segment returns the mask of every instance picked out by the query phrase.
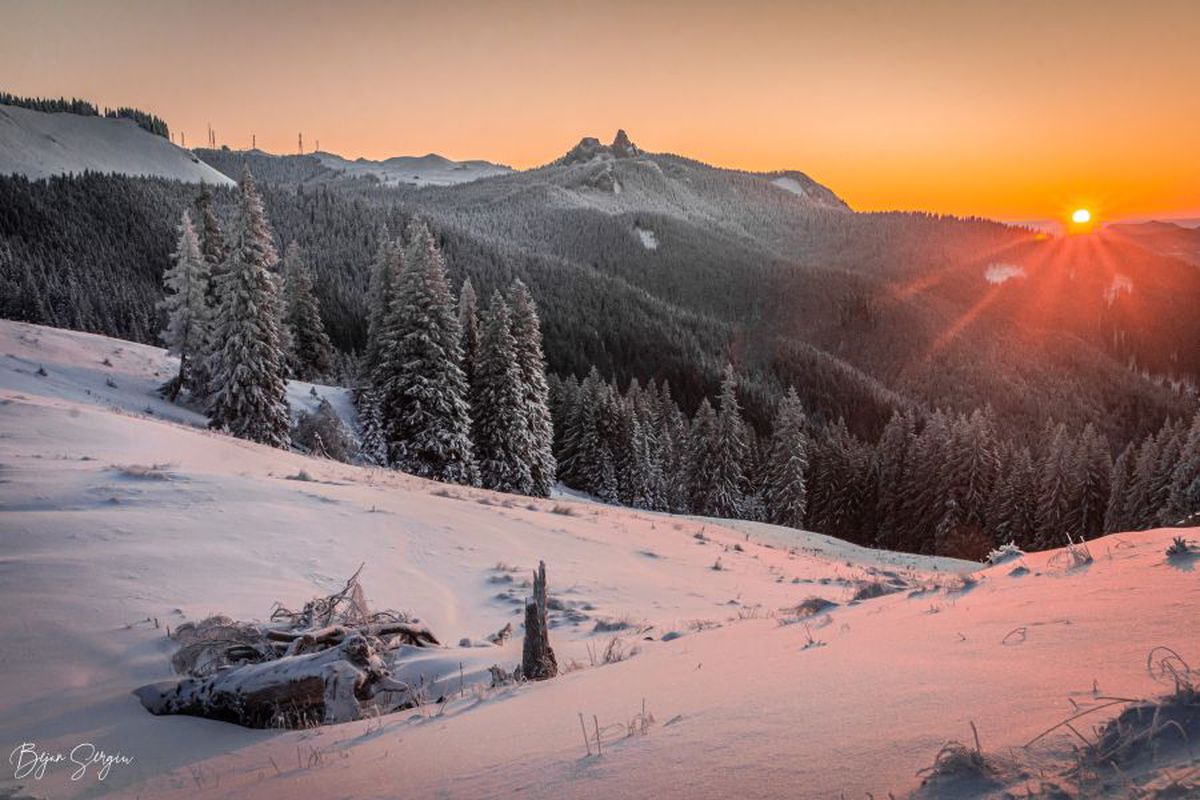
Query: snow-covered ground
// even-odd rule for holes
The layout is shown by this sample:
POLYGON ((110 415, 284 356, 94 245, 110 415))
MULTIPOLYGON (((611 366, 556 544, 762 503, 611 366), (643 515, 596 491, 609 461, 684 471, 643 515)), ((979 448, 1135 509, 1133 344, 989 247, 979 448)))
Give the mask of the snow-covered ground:
POLYGON ((34 179, 69 173, 79 174, 85 171, 169 178, 185 182, 232 186, 232 180, 201 161, 189 151, 143 129, 131 120, 62 113, 49 113, 0 104, 0 174, 21 174, 34 179))
MULTIPOLYGON (((949 739, 971 742, 974 722, 984 751, 1015 762, 1013 791, 1038 790, 1043 779, 1075 790, 1058 772, 1073 763, 1071 731, 1060 729, 1027 751, 1020 745, 1105 696, 1150 696, 1165 690, 1145 670, 1148 650, 1167 644, 1198 664, 1200 585, 1193 564, 1164 558, 1173 530, 1117 535, 1089 543, 1095 561, 1074 567, 1064 551, 1032 554, 975 572, 969 563, 863 550, 825 536, 769 526, 634 512, 565 497, 536 500, 432 483, 401 474, 308 458, 207 432, 200 417, 154 395, 173 365, 160 349, 0 320, 0 745, 6 754, 31 741, 39 751, 68 754, 82 742, 134 759, 112 767, 101 783, 96 765, 72 781, 73 764, 50 763, 41 779, 0 773, 0 796, 17 784, 31 797, 565 798, 885 797, 918 789, 917 774, 949 739), (143 684, 171 678, 169 628, 219 612, 238 619, 265 619, 276 600, 292 606, 335 589, 359 566, 371 605, 412 610, 447 644, 402 664, 401 677, 431 685, 429 706, 306 732, 252 731, 209 720, 148 715, 131 692, 143 684), (546 683, 491 689, 478 682, 492 663, 510 668, 520 660, 520 611, 530 570, 546 561, 553 607, 550 637, 567 674, 546 683), (511 621, 519 633, 506 646, 458 646, 461 639, 477 642, 511 621), (837 603, 804 619, 788 611, 812 596, 837 603), (603 755, 586 753, 580 715, 589 730, 601 728, 603 755), (864 582, 902 590, 851 603, 864 582), (623 660, 598 665, 615 636, 623 660)), ((1189 754, 1172 751, 1159 757, 1186 780, 1189 754)), ((1082 735, 1120 709, 1111 707, 1076 724, 1082 735)), ((311 400, 307 385, 296 385, 289 396, 311 400)), ((930 796, 961 796, 925 786, 930 796)))
POLYGON ((362 159, 350 160, 331 153, 320 151, 314 154, 323 165, 356 176, 372 175, 385 185, 409 184, 419 186, 448 186, 512 172, 511 168, 480 160, 472 160, 457 162, 436 154, 421 156, 399 156, 380 161, 362 159))

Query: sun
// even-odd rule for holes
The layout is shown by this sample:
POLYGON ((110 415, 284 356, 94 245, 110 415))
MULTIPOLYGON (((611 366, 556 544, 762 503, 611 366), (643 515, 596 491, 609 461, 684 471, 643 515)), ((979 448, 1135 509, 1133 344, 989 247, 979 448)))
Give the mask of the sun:
POLYGON ((1085 208, 1075 209, 1071 216, 1072 222, 1077 225, 1086 225, 1090 223, 1092 219, 1091 212, 1085 208))

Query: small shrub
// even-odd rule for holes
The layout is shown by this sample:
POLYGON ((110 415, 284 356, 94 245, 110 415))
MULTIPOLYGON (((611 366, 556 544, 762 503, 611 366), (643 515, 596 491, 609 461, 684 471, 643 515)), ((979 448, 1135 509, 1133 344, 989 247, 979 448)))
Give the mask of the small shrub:
POLYGON ((566 516, 577 516, 577 509, 573 506, 556 503, 550 510, 551 513, 566 516))
POLYGON ((322 399, 314 413, 300 412, 291 436, 293 444, 310 455, 327 458, 342 462, 349 462, 357 447, 353 438, 342 423, 332 406, 327 399, 322 399))
POLYGON ((990 565, 996 565, 1001 564, 1024 557, 1025 553, 1020 548, 1015 545, 1015 542, 1011 542, 990 551, 986 558, 986 562, 990 565))
POLYGON ((1169 559, 1174 558, 1181 558, 1197 554, 1197 549, 1187 539, 1182 536, 1175 536, 1171 544, 1166 551, 1166 555, 1169 559))

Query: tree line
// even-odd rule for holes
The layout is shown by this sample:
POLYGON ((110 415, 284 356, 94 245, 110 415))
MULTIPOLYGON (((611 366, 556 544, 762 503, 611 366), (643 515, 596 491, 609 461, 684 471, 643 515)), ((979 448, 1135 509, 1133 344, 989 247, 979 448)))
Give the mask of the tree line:
POLYGON ((1073 432, 1063 423, 1048 423, 1035 448, 1001 437, 995 416, 987 407, 970 413, 901 411, 894 414, 875 443, 860 439, 840 420, 822 425, 806 411, 794 388, 779 401, 770 433, 761 437, 742 417, 734 368, 727 366, 715 408, 706 397, 690 419, 676 404, 666 383, 632 381, 624 391, 592 370, 585 378, 550 379, 560 476, 564 483, 606 501, 652 510, 758 520, 818 531, 864 545, 904 551, 978 559, 1009 541, 1028 549, 1046 549, 1111 532, 1180 524, 1200 514, 1200 413, 1189 423, 1174 419, 1142 441, 1129 444, 1113 462, 1108 439, 1089 423, 1073 432))
POLYGON ((0 105, 9 105, 49 113, 68 113, 84 116, 102 116, 110 118, 132 119, 139 127, 164 138, 170 139, 169 127, 163 119, 153 114, 132 107, 104 108, 102 112, 95 104, 81 99, 24 97, 5 92, 0 92, 0 105))

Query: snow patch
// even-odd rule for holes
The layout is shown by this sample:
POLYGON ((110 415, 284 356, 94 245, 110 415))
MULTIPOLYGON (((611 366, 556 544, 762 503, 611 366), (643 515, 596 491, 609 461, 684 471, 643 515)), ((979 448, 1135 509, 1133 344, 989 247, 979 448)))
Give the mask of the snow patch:
POLYGON ((984 273, 984 277, 989 283, 998 285, 1006 282, 1011 279, 1022 278, 1026 277, 1026 272, 1024 268, 1016 265, 1001 263, 994 263, 987 266, 984 273))
POLYGON ((653 230, 636 227, 634 227, 643 247, 647 250, 657 250, 659 245, 657 237, 653 230))
POLYGON ((806 199, 810 197, 807 191, 795 178, 788 176, 783 176, 771 180, 772 184, 791 193, 806 199))
POLYGON ((1112 304, 1120 294, 1125 293, 1132 294, 1134 287, 1133 281, 1131 277, 1123 274, 1116 273, 1106 290, 1104 295, 1107 303, 1112 304))

